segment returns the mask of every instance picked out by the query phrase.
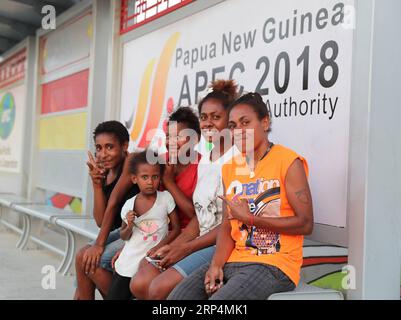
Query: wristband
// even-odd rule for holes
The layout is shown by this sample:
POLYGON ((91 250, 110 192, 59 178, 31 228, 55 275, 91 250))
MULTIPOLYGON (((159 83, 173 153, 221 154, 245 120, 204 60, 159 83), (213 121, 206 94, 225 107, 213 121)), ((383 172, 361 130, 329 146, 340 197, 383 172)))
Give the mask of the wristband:
POLYGON ((250 221, 250 226, 254 226, 254 216, 255 215, 251 214, 250 221))

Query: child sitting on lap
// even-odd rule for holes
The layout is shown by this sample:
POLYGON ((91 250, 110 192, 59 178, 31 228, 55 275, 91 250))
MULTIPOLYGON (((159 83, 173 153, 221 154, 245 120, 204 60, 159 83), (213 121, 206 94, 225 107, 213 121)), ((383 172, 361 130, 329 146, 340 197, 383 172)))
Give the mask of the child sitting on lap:
POLYGON ((158 191, 159 184, 163 169, 162 165, 158 163, 154 164, 150 164, 147 158, 147 151, 143 151, 132 158, 130 166, 131 179, 133 183, 138 185, 140 192, 132 198, 127 200, 121 211, 121 216, 123 221, 120 234, 122 239, 126 241, 123 249, 114 264, 115 270, 110 288, 106 299, 111 300, 131 299, 131 293, 129 287, 130 281, 137 271, 140 261, 146 256, 152 255, 156 250, 169 243, 177 237, 180 232, 180 227, 177 213, 176 212, 174 199, 168 191, 158 191), (169 222, 171 226, 169 233, 169 222))

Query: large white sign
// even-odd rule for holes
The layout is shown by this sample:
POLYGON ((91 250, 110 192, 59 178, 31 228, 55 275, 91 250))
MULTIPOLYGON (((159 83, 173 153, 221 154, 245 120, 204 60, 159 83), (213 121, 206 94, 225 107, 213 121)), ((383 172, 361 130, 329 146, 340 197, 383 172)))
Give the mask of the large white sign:
POLYGON ((92 21, 93 19, 91 11, 83 15, 68 22, 66 24, 59 27, 54 31, 41 38, 41 50, 42 64, 41 73, 46 74, 57 71, 63 70, 66 68, 71 67, 80 63, 89 57, 92 43, 92 36, 93 30, 92 21))
POLYGON ((23 144, 23 135, 25 107, 25 86, 23 85, 17 87, 1 91, 0 92, 0 170, 10 172, 19 172, 21 167, 21 160, 23 144))
POLYGON ((251 1, 229 0, 156 31, 124 44, 121 119, 131 131, 132 146, 144 148, 152 136, 151 130, 162 126, 168 112, 175 106, 194 105, 212 80, 222 78, 234 78, 240 86, 242 92, 257 91, 262 94, 270 108, 273 128, 269 140, 293 149, 307 159, 310 169, 310 181, 314 202, 315 222, 344 228, 346 221, 348 150, 353 31, 353 1, 313 0, 255 0, 251 1))

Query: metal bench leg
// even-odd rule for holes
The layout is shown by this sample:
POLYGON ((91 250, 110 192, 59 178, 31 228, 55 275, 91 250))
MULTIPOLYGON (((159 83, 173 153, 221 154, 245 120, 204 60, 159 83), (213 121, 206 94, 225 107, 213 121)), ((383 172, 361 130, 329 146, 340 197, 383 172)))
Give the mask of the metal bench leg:
POLYGON ((0 224, 6 226, 5 222, 4 224, 5 220, 2 218, 4 218, 3 207, 3 205, 0 205, 0 224))
POLYGON ((29 216, 24 214, 22 214, 23 224, 22 234, 20 240, 17 244, 17 248, 21 249, 21 250, 25 249, 26 246, 29 240, 31 228, 31 221, 29 216))
POLYGON ((26 220, 24 215, 22 215, 22 232, 19 240, 17 244, 16 245, 17 248, 21 248, 21 244, 22 244, 25 237, 26 229, 27 228, 26 224, 26 220))
POLYGON ((31 220, 30 216, 26 215, 24 215, 25 219, 26 228, 25 237, 22 243, 20 248, 23 250, 24 249, 25 249, 29 241, 31 233, 31 220))
POLYGON ((3 224, 4 226, 3 219, 3 205, 0 205, 0 224, 3 224))
POLYGON ((64 253, 62 261, 59 266, 57 270, 57 272, 62 272, 60 271, 64 269, 64 266, 70 254, 70 250, 71 242, 69 231, 63 228, 64 234, 65 232, 66 240, 66 244, 64 253))
POLYGON ((73 233, 69 230, 66 231, 68 232, 70 239, 70 248, 68 258, 66 262, 65 267, 62 273, 65 277, 67 275, 69 270, 70 270, 72 264, 75 256, 75 237, 73 233))

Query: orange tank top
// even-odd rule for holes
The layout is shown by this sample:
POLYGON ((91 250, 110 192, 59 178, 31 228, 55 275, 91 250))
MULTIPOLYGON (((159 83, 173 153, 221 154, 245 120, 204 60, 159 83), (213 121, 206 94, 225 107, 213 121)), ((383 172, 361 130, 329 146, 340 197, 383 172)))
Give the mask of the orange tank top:
MULTIPOLYGON (((248 200, 251 213, 256 216, 277 217, 287 217, 295 215, 289 203, 286 195, 285 180, 288 169, 295 160, 299 159, 303 162, 306 174, 308 174, 308 168, 306 160, 291 150, 280 145, 274 145, 266 156, 258 162, 253 176, 250 172, 243 155, 239 155, 229 163, 225 164, 222 169, 222 175, 227 197, 231 200, 236 194, 240 198, 248 200)), ((299 281, 303 257, 302 251, 303 235, 288 235, 276 233, 264 228, 252 227, 236 219, 231 219, 231 235, 235 243, 235 247, 227 262, 251 262, 262 263, 275 266, 282 271, 297 285, 299 281)))

